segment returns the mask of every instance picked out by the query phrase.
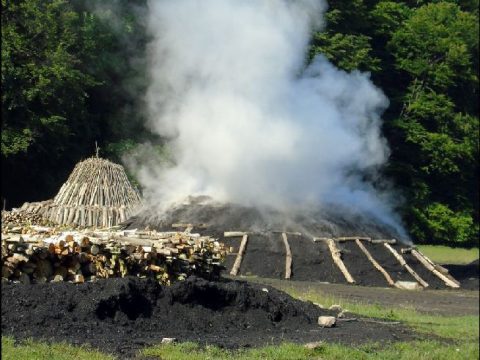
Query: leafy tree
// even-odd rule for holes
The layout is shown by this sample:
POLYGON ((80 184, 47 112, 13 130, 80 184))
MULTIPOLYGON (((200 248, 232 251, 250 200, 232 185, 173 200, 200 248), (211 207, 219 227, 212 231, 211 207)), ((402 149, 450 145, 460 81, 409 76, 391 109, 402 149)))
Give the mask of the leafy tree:
POLYGON ((413 236, 419 241, 425 241, 473 243, 478 235, 478 193, 478 132, 479 128, 477 99, 478 95, 478 71, 476 71, 478 58, 478 21, 474 15, 462 11, 458 5, 450 2, 438 2, 424 5, 415 10, 392 35, 388 45, 395 58, 395 67, 403 78, 410 79, 410 84, 403 96, 403 110, 392 124, 398 131, 394 134, 401 145, 396 148, 396 178, 402 178, 411 203, 405 210, 407 220, 413 236))
POLYGON ((68 4, 64 1, 40 2, 29 0, 17 3, 3 0, 2 23, 2 119, 2 154, 8 156, 27 151, 33 147, 40 151, 46 150, 42 145, 46 142, 52 147, 60 146, 58 150, 62 149, 63 139, 75 130, 89 131, 89 121, 84 121, 85 113, 86 89, 96 84, 95 80, 87 74, 83 73, 79 66, 80 59, 76 50, 79 39, 75 31, 80 25, 80 20, 76 13, 67 10, 68 4), (78 128, 68 129, 75 122, 78 128))
POLYGON ((392 155, 384 173, 404 192, 405 201, 401 209, 406 226, 416 242, 447 242, 463 244, 474 244, 478 233, 478 66, 478 0, 446 1, 409 0, 405 1, 365 0, 331 2, 326 16, 327 25, 325 30, 314 35, 310 56, 321 53, 342 69, 349 71, 356 69, 372 72, 372 79, 390 98, 390 107, 384 115, 384 133, 390 144, 392 155))
POLYGON ((2 152, 3 186, 10 199, 30 195, 32 200, 39 197, 37 187, 44 188, 49 194, 58 183, 51 172, 64 173, 68 169, 67 163, 87 153, 87 149, 91 149, 98 131, 98 124, 90 121, 86 107, 88 100, 88 90, 97 85, 98 81, 83 69, 83 57, 90 51, 96 50, 86 46, 91 39, 84 38, 82 31, 86 19, 72 10, 68 2, 63 0, 44 1, 40 2, 32 0, 14 1, 2 0, 2 127, 1 148, 2 152))

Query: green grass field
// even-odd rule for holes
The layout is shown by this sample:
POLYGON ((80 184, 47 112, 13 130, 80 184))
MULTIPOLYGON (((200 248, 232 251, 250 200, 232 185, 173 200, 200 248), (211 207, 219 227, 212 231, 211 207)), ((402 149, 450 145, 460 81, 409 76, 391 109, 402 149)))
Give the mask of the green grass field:
POLYGON ((467 264, 479 258, 479 248, 464 249, 460 248, 452 248, 445 246, 419 245, 418 248, 419 250, 433 261, 439 264, 467 264))

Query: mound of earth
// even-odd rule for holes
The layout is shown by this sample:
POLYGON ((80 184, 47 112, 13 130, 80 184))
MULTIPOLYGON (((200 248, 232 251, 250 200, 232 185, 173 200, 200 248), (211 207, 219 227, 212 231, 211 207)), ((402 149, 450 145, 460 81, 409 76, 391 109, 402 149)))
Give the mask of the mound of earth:
POLYGON ((200 196, 188 198, 185 203, 176 204, 161 212, 151 209, 144 210, 124 223, 130 229, 147 227, 162 231, 171 231, 171 224, 178 223, 204 224, 210 234, 220 236, 226 231, 247 231, 265 233, 273 231, 281 231, 298 232, 320 237, 325 236, 329 237, 352 236, 368 236, 374 238, 392 238, 401 239, 400 235, 393 227, 388 225, 372 214, 355 212, 348 208, 337 205, 329 207, 290 210, 286 212, 282 212, 272 209, 263 209, 230 203, 215 202, 209 197, 200 196))
POLYGON ((296 300, 282 292, 270 287, 238 281, 209 282, 203 279, 192 277, 183 282, 179 282, 170 287, 164 287, 151 279, 123 278, 103 280, 93 283, 76 284, 66 283, 49 283, 32 285, 2 284, 2 334, 12 336, 18 340, 30 337, 50 341, 66 341, 74 344, 87 343, 104 351, 121 354, 123 359, 132 356, 142 346, 159 343, 163 337, 174 337, 181 341, 193 341, 203 344, 212 344, 231 348, 264 345, 289 341, 300 343, 322 340, 352 344, 412 339, 414 335, 409 330, 397 324, 371 323, 361 319, 357 321, 338 321, 335 328, 322 328, 316 323, 319 315, 336 315, 332 311, 324 310, 311 303, 296 300))
MULTIPOLYGON (((285 277, 285 247, 281 232, 298 233, 302 235, 288 235, 288 240, 292 255, 292 280, 315 281, 334 283, 346 283, 345 277, 334 262, 326 242, 314 242, 313 237, 368 237, 378 239, 387 239, 398 238, 397 232, 374 217, 335 207, 328 209, 307 210, 286 215, 274 210, 264 210, 232 204, 216 203, 207 198, 191 198, 187 203, 174 206, 160 214, 152 210, 145 210, 124 224, 129 229, 142 229, 147 227, 161 231, 172 231, 172 224, 194 224, 193 232, 218 238, 229 247, 233 247, 233 253, 225 259, 226 274, 230 271, 235 261, 235 254, 240 247, 241 237, 224 237, 224 231, 234 231, 249 232, 247 247, 238 274, 241 275, 280 279, 285 277)), ((358 285, 389 287, 387 280, 372 264, 353 240, 338 244, 345 265, 358 285)), ((394 281, 417 281, 380 242, 376 244, 365 242, 364 245, 375 259, 389 274, 394 281)), ((429 284, 428 289, 446 289, 445 283, 429 271, 410 253, 403 256, 410 267, 424 280, 429 284)), ((399 252, 409 246, 400 242, 392 246, 399 252)))

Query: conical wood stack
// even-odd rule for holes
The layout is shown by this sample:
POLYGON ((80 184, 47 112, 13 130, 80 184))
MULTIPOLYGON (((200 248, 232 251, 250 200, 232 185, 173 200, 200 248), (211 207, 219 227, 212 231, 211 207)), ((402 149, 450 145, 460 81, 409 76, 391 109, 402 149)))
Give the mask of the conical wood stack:
POLYGON ((98 157, 91 157, 77 164, 69 177, 53 200, 37 203, 26 203, 20 210, 28 212, 33 212, 42 215, 45 219, 54 223, 65 225, 75 225, 83 227, 109 227, 114 226, 128 219, 141 204, 141 198, 139 193, 130 183, 122 166, 98 157))

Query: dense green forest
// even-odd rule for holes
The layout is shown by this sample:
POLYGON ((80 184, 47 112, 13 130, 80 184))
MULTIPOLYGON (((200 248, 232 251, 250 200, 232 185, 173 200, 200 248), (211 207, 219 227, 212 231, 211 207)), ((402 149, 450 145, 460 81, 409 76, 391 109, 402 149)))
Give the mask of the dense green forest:
MULTIPOLYGON (((326 29, 313 35, 309 55, 324 54, 338 67, 348 71, 355 69, 371 72, 374 83, 384 91, 390 100, 390 105, 384 116, 383 130, 391 149, 391 156, 384 174, 404 198, 400 213, 414 241, 421 243, 445 243, 458 246, 477 245, 479 228, 479 81, 479 0, 424 1, 332 0, 328 6, 326 29)), ((146 0, 116 0, 114 8, 106 7, 104 1, 80 0, 2 0, 2 126, 1 145, 2 167, 2 195, 8 208, 26 201, 44 200, 53 196, 77 161, 94 154, 96 141, 103 156, 119 161, 121 156, 147 140, 161 147, 162 140, 146 131, 142 99, 147 84, 145 54, 148 37, 145 27, 146 0)))

